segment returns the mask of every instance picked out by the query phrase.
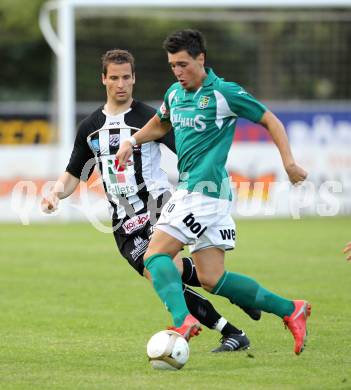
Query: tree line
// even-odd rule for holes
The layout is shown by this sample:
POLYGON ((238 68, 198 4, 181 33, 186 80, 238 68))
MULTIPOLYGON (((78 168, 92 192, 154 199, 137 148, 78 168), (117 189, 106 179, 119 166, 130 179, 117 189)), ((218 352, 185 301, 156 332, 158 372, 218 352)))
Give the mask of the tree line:
MULTIPOLYGON (((351 51, 349 45, 351 38, 351 10, 334 10, 331 17, 330 10, 320 11, 310 10, 304 11, 304 18, 301 12, 291 10, 288 19, 283 11, 275 10, 275 17, 262 10, 250 11, 223 10, 219 12, 204 10, 181 11, 172 10, 132 14, 118 12, 76 13, 76 60, 77 100, 84 102, 104 100, 104 93, 100 79, 101 70, 100 58, 105 51, 112 48, 126 48, 136 56, 137 82, 136 93, 139 98, 145 100, 157 100, 162 98, 166 88, 173 80, 162 45, 163 40, 170 31, 186 27, 197 28, 204 32, 208 43, 207 65, 214 67, 218 75, 228 80, 237 81, 260 99, 281 101, 296 100, 351 100, 351 51), (312 17, 306 17, 309 11, 312 17)), ((1 62, 0 85, 0 101, 50 101, 55 93, 56 66, 55 57, 39 30, 38 17, 43 0, 3 0, 0 4, 0 54, 1 62)))

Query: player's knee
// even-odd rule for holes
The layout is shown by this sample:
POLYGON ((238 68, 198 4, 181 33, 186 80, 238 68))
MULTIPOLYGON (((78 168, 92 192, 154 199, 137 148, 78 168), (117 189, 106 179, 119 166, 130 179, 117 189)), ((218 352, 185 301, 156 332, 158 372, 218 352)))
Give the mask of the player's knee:
POLYGON ((145 262, 148 258, 157 253, 156 251, 152 250, 152 248, 148 248, 144 255, 143 259, 144 261, 145 262))
POLYGON ((143 275, 145 278, 151 282, 152 282, 152 280, 150 272, 145 268, 144 267, 143 275))
POLYGON ((198 273, 198 278, 202 288, 206 290, 207 291, 211 292, 214 287, 215 287, 216 283, 216 278, 210 275, 206 275, 202 274, 202 275, 198 273))
POLYGON ((177 256, 173 259, 173 261, 180 275, 184 274, 183 273, 183 260, 177 256))
POLYGON ((162 243, 153 243, 153 241, 151 241, 144 255, 144 262, 150 257, 157 254, 164 254, 170 256, 173 260, 174 256, 178 253, 178 248, 174 249, 175 248, 169 248, 162 243))
POLYGON ((201 282, 201 287, 205 290, 209 292, 211 292, 213 288, 211 285, 207 284, 202 284, 201 282))

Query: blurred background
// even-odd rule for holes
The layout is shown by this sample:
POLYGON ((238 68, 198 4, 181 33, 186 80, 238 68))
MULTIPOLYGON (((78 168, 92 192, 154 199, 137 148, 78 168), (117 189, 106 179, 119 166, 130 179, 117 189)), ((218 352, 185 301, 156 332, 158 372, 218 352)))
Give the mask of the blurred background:
MULTIPOLYGON (((168 85, 174 81, 161 44, 168 33, 177 29, 189 27, 201 30, 207 38, 208 50, 207 65, 213 67, 218 75, 240 84, 277 114, 286 127, 297 161, 309 171, 309 184, 299 191, 289 186, 277 152, 265 130, 245 121, 239 121, 227 167, 232 179, 237 201, 233 213, 237 217, 318 215, 327 216, 351 214, 351 6, 339 7, 316 1, 313 7, 284 6, 276 7, 197 7, 195 0, 191 8, 119 7, 76 7, 74 13, 75 78, 73 91, 75 104, 75 124, 104 102, 105 90, 101 84, 101 69, 100 58, 105 51, 114 48, 129 49, 135 55, 137 81, 134 96, 157 107, 168 85)), ((65 167, 71 146, 66 143, 62 150, 62 137, 70 129, 64 128, 59 107, 59 74, 57 56, 45 39, 38 23, 40 11, 45 1, 1 0, 0 10, 0 219, 24 223, 45 218, 38 210, 38 201, 42 193, 65 167)), ((56 219, 85 219, 85 212, 69 203, 80 203, 78 195, 68 202, 56 219)), ((91 202, 95 203, 103 199, 100 187, 93 185, 90 192, 91 202)), ((165 154, 164 165, 175 179, 174 163, 165 154)), ((55 9, 50 15, 50 21, 56 33, 58 20, 55 9)), ((73 134, 65 138, 73 141, 73 134)))

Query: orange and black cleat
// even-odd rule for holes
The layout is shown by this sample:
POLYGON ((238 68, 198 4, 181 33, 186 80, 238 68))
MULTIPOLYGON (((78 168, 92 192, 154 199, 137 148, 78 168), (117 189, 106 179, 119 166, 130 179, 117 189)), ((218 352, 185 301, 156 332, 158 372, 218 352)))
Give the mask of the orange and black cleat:
POLYGON ((301 300, 296 300, 292 302, 294 302, 295 308, 294 312, 290 316, 286 316, 282 319, 285 325, 291 332, 295 340, 295 344, 294 349, 295 354, 299 355, 304 349, 307 338, 307 329, 306 324, 307 320, 311 313, 311 305, 307 301, 301 300))
POLYGON ((188 342, 191 337, 199 335, 202 329, 201 326, 200 322, 194 317, 190 314, 188 314, 185 318, 183 324, 179 327, 170 327, 167 329, 173 330, 178 333, 181 334, 188 342))

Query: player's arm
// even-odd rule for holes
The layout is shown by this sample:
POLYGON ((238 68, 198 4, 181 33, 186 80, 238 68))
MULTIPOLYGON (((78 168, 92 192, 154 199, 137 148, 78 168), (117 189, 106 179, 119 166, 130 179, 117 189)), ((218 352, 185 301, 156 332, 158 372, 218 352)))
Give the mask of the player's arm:
POLYGON ((79 184, 80 180, 68 172, 66 170, 59 178, 54 185, 49 195, 43 198, 41 202, 41 207, 44 212, 48 214, 54 212, 58 207, 59 200, 69 197, 75 190, 79 184))
POLYGON ((70 159, 65 171, 58 179, 54 185, 49 195, 42 199, 41 206, 42 210, 47 213, 51 213, 57 209, 59 201, 70 196, 75 191, 81 180, 84 181, 88 180, 93 170, 95 163, 94 155, 87 142, 87 135, 91 133, 95 128, 93 126, 94 122, 90 116, 82 121, 79 125, 70 159))
POLYGON ((282 123, 273 113, 269 111, 265 111, 260 121, 261 124, 267 129, 270 134, 280 153, 284 167, 292 184, 295 184, 305 180, 307 176, 307 172, 302 168, 296 164, 291 151, 289 144, 288 138, 284 127, 282 123))
POLYGON ((132 150, 133 146, 137 144, 141 144, 152 141, 156 140, 164 136, 171 128, 171 124, 166 121, 162 121, 157 114, 149 120, 144 126, 131 137, 123 142, 120 147, 116 155, 116 159, 118 159, 120 165, 124 165, 132 154, 132 150))

